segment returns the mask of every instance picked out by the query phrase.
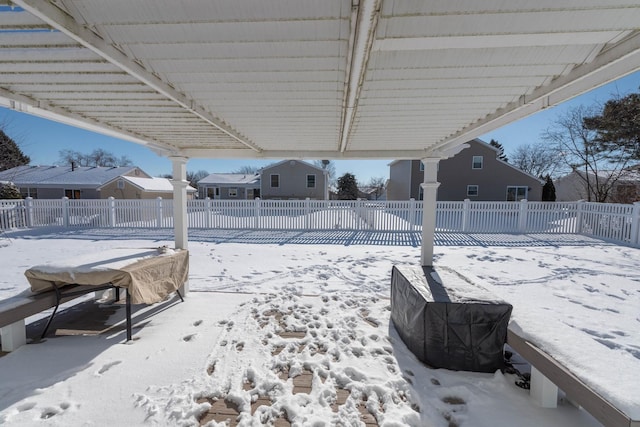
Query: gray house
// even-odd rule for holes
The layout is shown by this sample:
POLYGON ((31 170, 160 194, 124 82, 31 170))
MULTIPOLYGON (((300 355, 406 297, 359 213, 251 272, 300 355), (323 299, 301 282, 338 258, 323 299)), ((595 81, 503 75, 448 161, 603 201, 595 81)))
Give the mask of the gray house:
POLYGON ((198 183, 198 194, 200 198, 239 200, 240 199, 253 199, 260 196, 260 174, 213 173, 202 179, 198 183))
MULTIPOLYGON (((438 175, 439 186, 437 199, 444 201, 457 201, 467 199, 479 201, 518 201, 524 199, 532 201, 540 201, 542 196, 542 188, 544 181, 524 172, 504 161, 498 159, 499 151, 493 147, 478 139, 467 142, 470 146, 453 157, 439 162, 438 175)), ((396 160, 390 164, 390 177, 387 188, 387 200, 407 200, 411 198, 422 201, 422 190, 420 185, 423 181, 424 174, 423 163, 419 160, 396 160)))
POLYGON ((327 171, 303 161, 297 160, 285 160, 268 166, 261 170, 261 197, 264 199, 309 199, 325 200, 329 199, 329 180, 327 171))
MULTIPOLYGON (((152 177, 136 166, 114 167, 82 167, 60 166, 31 166, 27 165, 17 167, 0 172, 0 180, 12 182, 19 188, 23 197, 31 197, 35 199, 58 199, 64 197, 71 199, 105 199, 109 197, 120 199, 147 199, 160 197, 169 199, 173 198, 173 188, 169 180, 162 178, 156 178, 152 177)), ((194 193, 196 189, 188 188, 187 193, 194 193)))

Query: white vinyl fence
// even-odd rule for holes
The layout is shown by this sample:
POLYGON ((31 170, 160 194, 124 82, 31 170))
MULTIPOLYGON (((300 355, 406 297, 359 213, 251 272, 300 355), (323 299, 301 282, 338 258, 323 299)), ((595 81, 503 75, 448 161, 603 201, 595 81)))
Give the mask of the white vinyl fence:
MULTIPOLYGON (((189 227, 201 229, 320 230, 363 230, 393 232, 420 232, 422 223, 422 201, 403 201, 270 200, 208 200, 189 200, 187 206, 189 227)), ((640 202, 632 205, 577 202, 472 202, 468 200, 459 202, 437 202, 436 232, 493 233, 557 233, 582 234, 627 243, 635 246, 639 245, 640 202)), ((79 227, 173 228, 173 201, 159 198, 154 200, 121 200, 111 199, 71 200, 67 199, 45 200, 27 198, 23 200, 0 200, 0 229, 50 226, 79 227)))

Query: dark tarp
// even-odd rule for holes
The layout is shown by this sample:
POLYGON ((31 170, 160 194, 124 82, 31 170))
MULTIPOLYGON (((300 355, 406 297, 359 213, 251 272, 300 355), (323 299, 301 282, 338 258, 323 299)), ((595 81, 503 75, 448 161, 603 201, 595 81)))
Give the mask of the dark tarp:
POLYGON ((391 318, 398 333, 406 345, 420 361, 433 367, 478 372, 493 372, 504 367, 503 347, 506 341, 507 329, 512 308, 510 304, 498 300, 482 289, 460 279, 460 283, 453 284, 452 289, 437 282, 431 275, 433 269, 420 267, 394 266, 392 270, 391 285, 391 318))

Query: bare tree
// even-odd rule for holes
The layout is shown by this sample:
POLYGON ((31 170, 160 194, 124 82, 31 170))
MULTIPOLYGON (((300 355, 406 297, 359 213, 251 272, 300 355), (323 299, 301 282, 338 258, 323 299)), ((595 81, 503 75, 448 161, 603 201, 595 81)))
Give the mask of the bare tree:
POLYGON ((245 174, 250 175, 254 174, 258 171, 258 167, 255 166, 245 165, 234 171, 231 173, 240 174, 245 174))
POLYGON ((519 169, 536 177, 543 177, 547 175, 553 176, 563 164, 562 156, 555 146, 539 142, 532 144, 525 144, 518 147, 509 155, 511 164, 519 169))
POLYGON ((383 177, 372 177, 369 182, 367 186, 368 187, 374 190, 375 199, 377 200, 383 193, 385 188, 386 183, 386 179, 383 177))
POLYGON ((209 174, 210 173, 205 170, 200 170, 196 172, 188 171, 187 170, 186 177, 187 181, 189 181, 190 185, 195 188, 197 188, 197 185, 199 181, 209 175, 209 174))
POLYGON ((336 173, 335 162, 328 160, 314 160, 314 165, 323 169, 327 171, 329 183, 336 186, 336 173))
POLYGON ((624 146, 610 145, 604 145, 600 143, 597 131, 589 128, 585 125, 585 118, 597 116, 598 112, 598 106, 578 106, 559 117, 543 136, 544 140, 555 146, 564 161, 577 175, 584 185, 585 195, 588 201, 605 202, 612 196, 617 183, 624 175, 625 170, 631 157, 628 152, 629 148, 624 146))
POLYGON ((72 165, 84 167, 105 167, 128 166, 132 166, 131 160, 125 156, 118 157, 112 153, 102 149, 96 149, 87 154, 72 150, 61 150, 59 153, 59 160, 58 164, 63 165, 72 165))

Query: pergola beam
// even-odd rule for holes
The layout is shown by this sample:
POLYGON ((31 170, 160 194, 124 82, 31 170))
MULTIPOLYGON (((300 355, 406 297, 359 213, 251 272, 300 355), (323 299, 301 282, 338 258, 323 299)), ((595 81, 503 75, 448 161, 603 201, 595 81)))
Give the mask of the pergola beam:
POLYGON ((60 31, 136 79, 175 102, 183 108, 199 117, 238 142, 257 152, 261 152, 261 149, 219 118, 214 116, 194 101, 178 91, 134 61, 112 45, 107 43, 95 33, 80 25, 70 16, 49 2, 32 0, 14 0, 13 3, 42 20, 52 27, 60 31))

